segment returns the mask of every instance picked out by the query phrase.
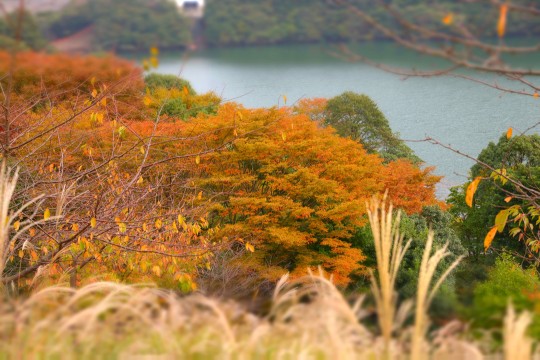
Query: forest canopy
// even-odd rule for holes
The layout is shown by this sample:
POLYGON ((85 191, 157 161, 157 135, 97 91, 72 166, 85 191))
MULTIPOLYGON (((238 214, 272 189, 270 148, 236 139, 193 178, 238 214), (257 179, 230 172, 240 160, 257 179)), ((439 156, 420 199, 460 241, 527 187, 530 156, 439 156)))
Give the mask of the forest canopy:
MULTIPOLYGON (((208 44, 216 46, 309 42, 335 42, 369 40, 381 37, 373 27, 361 21, 342 4, 331 1, 315 1, 303 0, 297 1, 263 0, 247 1, 237 0, 208 0, 206 11, 206 36, 208 44)), ((464 21, 473 33, 488 37, 496 35, 494 26, 497 15, 489 4, 477 2, 464 7, 452 0, 426 1, 394 0, 389 2, 411 21, 428 25, 441 29, 443 25, 440 21, 445 15, 454 11, 459 14, 460 21, 464 21)), ((508 30, 508 35, 533 35, 540 33, 540 26, 534 16, 511 14, 511 25, 508 30), (519 17, 518 21, 512 20, 515 17, 519 17)), ((372 0, 351 0, 346 2, 364 10, 383 24, 393 28, 400 28, 395 19, 381 6, 375 6, 372 0)), ((515 3, 529 4, 528 0, 522 0, 515 3)))
POLYGON ((86 29, 92 31, 92 49, 96 51, 100 50, 129 51, 147 51, 151 46, 156 46, 162 49, 178 49, 185 48, 191 41, 190 20, 182 16, 173 2, 166 0, 147 1, 143 0, 91 0, 81 4, 74 1, 57 13, 45 15, 42 19, 44 30, 53 40, 72 36, 86 29))
MULTIPOLYGON (((85 47, 86 51, 145 51, 153 45, 165 49, 183 49, 200 42, 207 46, 235 46, 292 43, 328 43, 366 41, 385 38, 384 34, 378 33, 374 27, 362 21, 342 3, 331 1, 301 1, 258 0, 247 2, 239 0, 207 0, 203 19, 194 27, 196 20, 185 17, 171 0, 92 0, 84 2, 73 1, 56 12, 33 15, 28 13, 22 40, 26 47, 33 49, 43 49, 48 42, 68 39, 72 41, 89 42, 85 47)), ((480 2, 469 4, 465 7, 452 1, 442 0, 432 2, 401 0, 392 0, 391 5, 398 9, 405 20, 429 26, 440 31, 452 31, 440 21, 448 14, 457 14, 454 22, 466 24, 468 31, 488 38, 496 36, 495 20, 498 16, 491 5, 480 2)), ((535 18, 524 13, 510 13, 509 18, 508 36, 533 36, 540 33, 540 27, 535 18)), ((369 0, 351 0, 346 3, 356 6, 390 29, 402 30, 398 22, 381 6, 374 6, 369 0)), ((0 21, 0 43, 8 45, 14 38, 13 29, 9 29, 0 21)), ((527 5, 527 0, 520 0, 515 3, 527 5)))

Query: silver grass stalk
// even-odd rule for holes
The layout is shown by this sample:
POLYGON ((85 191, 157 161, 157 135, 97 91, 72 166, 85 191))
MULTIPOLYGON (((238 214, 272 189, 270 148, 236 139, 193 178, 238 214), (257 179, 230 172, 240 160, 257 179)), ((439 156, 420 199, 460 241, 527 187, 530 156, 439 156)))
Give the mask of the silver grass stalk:
POLYGON ((13 196, 18 178, 18 171, 16 170, 12 172, 11 169, 7 169, 4 162, 0 170, 0 280, 2 280, 5 267, 11 253, 10 248, 11 241, 10 240, 10 230, 14 217, 10 212, 10 203, 13 196))
POLYGON ((21 219, 23 212, 33 205, 39 202, 43 196, 38 196, 24 204, 16 210, 10 209, 11 204, 18 180, 18 169, 14 169, 8 168, 4 161, 0 166, 0 289, 4 287, 4 274, 6 266, 10 258, 17 251, 32 245, 27 243, 18 244, 17 241, 25 232, 35 225, 59 218, 57 215, 48 219, 34 220, 39 206, 36 206, 32 213, 21 219), (19 220, 17 228, 13 225, 19 220))
POLYGON ((532 316, 529 312, 525 311, 518 315, 516 313, 512 304, 509 304, 504 321, 503 335, 504 337, 504 360, 528 360, 532 359, 532 340, 527 336, 526 331, 532 320, 532 316))
POLYGON ((373 235, 376 254, 378 276, 376 277, 371 271, 371 285, 376 304, 379 324, 386 348, 388 351, 391 340, 394 327, 397 304, 397 295, 394 288, 399 268, 405 254, 410 245, 410 240, 403 246, 403 237, 399 232, 400 212, 393 222, 393 206, 391 205, 386 210, 386 193, 382 201, 374 197, 367 206, 369 219, 373 235))
POLYGON ((411 359, 416 360, 427 358, 428 351, 425 338, 429 322, 428 314, 428 310, 438 289, 451 272, 459 263, 462 257, 460 257, 452 263, 433 285, 432 283, 434 276, 438 266, 442 260, 452 254, 447 251, 448 243, 441 248, 436 250, 431 256, 433 244, 434 234, 430 229, 423 254, 419 272, 415 309, 415 320, 412 338, 411 359))

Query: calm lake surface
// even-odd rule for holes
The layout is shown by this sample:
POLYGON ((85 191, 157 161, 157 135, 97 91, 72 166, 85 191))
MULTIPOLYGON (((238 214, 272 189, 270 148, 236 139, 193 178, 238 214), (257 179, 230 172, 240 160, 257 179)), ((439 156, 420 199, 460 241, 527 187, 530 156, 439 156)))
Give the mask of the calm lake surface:
MULTIPOLYGON (((406 140, 420 140, 429 136, 475 157, 491 141, 496 141, 511 126, 515 135, 540 121, 540 99, 504 93, 467 80, 447 77, 403 79, 399 76, 382 71, 364 64, 347 62, 331 54, 331 47, 307 45, 292 46, 266 47, 204 50, 191 55, 187 58, 180 54, 161 54, 158 73, 178 74, 190 81, 198 92, 214 91, 227 100, 233 100, 249 107, 266 107, 283 105, 281 95, 287 95, 289 105, 302 98, 319 97, 329 98, 349 90, 369 95, 377 103, 388 119, 393 130, 406 140)), ((441 147, 421 142, 411 142, 407 143, 428 165, 436 167, 436 173, 445 176, 437 191, 440 198, 445 198, 450 187, 463 183, 473 162, 441 147)), ((440 61, 405 52, 393 44, 366 44, 358 48, 363 54, 390 65, 422 69, 432 69, 444 66, 440 61)), ((519 59, 520 65, 528 67, 540 67, 540 55, 519 59)), ((496 79, 493 75, 476 75, 485 80, 496 79)), ((513 86, 504 79, 497 78, 499 84, 513 86)))

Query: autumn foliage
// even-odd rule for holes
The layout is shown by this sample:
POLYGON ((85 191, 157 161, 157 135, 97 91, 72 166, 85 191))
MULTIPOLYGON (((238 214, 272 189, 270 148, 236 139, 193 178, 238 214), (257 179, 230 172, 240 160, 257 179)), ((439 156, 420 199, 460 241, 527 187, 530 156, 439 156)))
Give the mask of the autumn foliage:
MULTIPOLYGON (((124 281, 157 280, 166 285, 189 290, 194 288, 198 269, 211 267, 213 258, 223 250, 244 254, 233 260, 255 276, 274 281, 288 271, 294 276, 304 275, 308 268, 322 267, 333 275, 337 284, 348 284, 352 275, 366 274, 365 255, 351 240, 360 228, 367 225, 366 200, 388 189, 392 202, 410 214, 420 212, 424 205, 439 204, 433 193, 438 177, 406 160, 386 162, 375 153, 368 153, 360 143, 337 135, 333 128, 320 126, 320 118, 327 101, 323 99, 304 100, 295 108, 247 109, 235 103, 219 104, 219 98, 212 93, 199 95, 187 88, 144 88, 140 71, 127 62, 108 57, 102 59, 23 53, 16 57, 13 107, 31 100, 30 94, 40 89, 55 100, 25 112, 10 124, 22 131, 10 141, 9 157, 19 166, 24 165, 25 197, 47 193, 37 212, 60 216, 57 221, 31 230, 22 239, 35 245, 23 250, 20 244, 14 244, 12 262, 21 262, 35 271, 46 261, 49 274, 70 274, 74 285, 97 274, 124 281)), ((9 56, 2 53, 4 67, 9 63, 9 56)))
MULTIPOLYGON (((60 99, 72 98, 82 92, 91 93, 96 83, 103 83, 111 86, 117 83, 122 83, 123 90, 130 89, 131 95, 143 91, 144 87, 141 70, 128 61, 110 56, 101 58, 90 56, 78 56, 62 54, 56 54, 52 55, 43 53, 25 52, 14 54, 0 52, 0 73, 5 74, 11 73, 14 79, 14 92, 25 97, 34 97, 37 92, 51 92, 51 98, 60 99)), ((6 79, 1 80, 5 83, 6 79)))
POLYGON ((195 173, 194 182, 212 205, 211 222, 220 228, 214 237, 216 241, 233 241, 245 246, 249 251, 244 260, 248 267, 273 280, 288 271, 295 275, 304 274, 307 267, 322 266, 334 275, 337 282, 343 284, 348 282, 352 273, 365 271, 360 262, 365 258, 360 249, 353 248, 349 240, 358 228, 367 224, 365 202, 373 195, 388 189, 393 201, 409 213, 419 212, 424 205, 437 203, 433 190, 438 178, 431 175, 430 169, 422 170, 403 160, 385 166, 379 156, 367 153, 359 143, 339 137, 332 128, 322 129, 306 115, 296 115, 288 109, 267 109, 248 110, 233 104, 221 106, 219 113, 213 118, 192 119, 190 126, 205 134, 211 134, 204 143, 227 144, 223 151, 215 152, 202 157, 195 173))

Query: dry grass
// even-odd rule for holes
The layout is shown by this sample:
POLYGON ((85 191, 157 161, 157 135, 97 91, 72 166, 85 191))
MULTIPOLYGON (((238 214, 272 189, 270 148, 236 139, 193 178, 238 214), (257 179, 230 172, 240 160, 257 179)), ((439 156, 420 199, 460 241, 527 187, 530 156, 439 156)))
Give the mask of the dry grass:
POLYGON ((448 255, 445 247, 432 252, 432 234, 428 237, 420 269, 418 291, 414 306, 398 307, 394 288, 395 278, 407 246, 397 231, 399 218, 393 218, 391 206, 387 211, 384 204, 374 200, 369 209, 377 248, 378 276, 373 276, 374 297, 378 308, 380 329, 373 333, 362 324, 362 297, 352 305, 322 272, 291 281, 286 275, 276 285, 269 314, 264 317, 255 316, 237 303, 217 300, 197 294, 182 297, 170 291, 147 286, 124 285, 115 283, 95 283, 82 288, 50 287, 37 292, 25 299, 3 301, 0 305, 0 358, 19 358, 88 359, 103 358, 126 359, 411 359, 488 359, 527 360, 533 358, 533 344, 525 335, 531 316, 526 313, 518 315, 509 307, 504 326, 504 346, 500 351, 490 353, 480 350, 487 347, 470 340, 463 324, 453 322, 434 332, 429 332, 427 310, 440 284, 456 264, 452 265, 437 281, 433 282, 433 275, 442 258, 448 255), (413 316, 415 310, 413 325, 406 327, 404 320, 413 316))
POLYGON ((527 336, 526 331, 532 320, 531 314, 526 312, 517 315, 511 303, 508 307, 506 316, 504 320, 504 327, 503 331, 504 341, 504 358, 507 360, 527 360, 532 359, 532 341, 527 336))
POLYGON ((430 230, 420 266, 416 298, 414 330, 412 337, 412 344, 411 357, 414 359, 423 359, 428 352, 429 346, 425 341, 425 337, 429 324, 428 313, 429 307, 437 291, 453 269, 459 264, 461 257, 453 262, 437 280, 433 283, 435 272, 441 261, 446 257, 451 255, 447 250, 448 243, 440 249, 435 250, 432 255, 432 250, 434 234, 430 230))
MULTIPOLYGON (((98 358, 143 359, 380 359, 387 358, 384 339, 368 331, 359 320, 361 301, 351 306, 327 278, 318 274, 291 281, 285 276, 277 286, 269 315, 265 317, 254 316, 235 303, 212 300, 198 294, 180 297, 172 292, 146 286, 130 286, 113 283, 96 283, 77 290, 60 287, 52 287, 38 292, 23 302, 3 303, 0 318, 0 358, 25 358, 90 359, 98 358)), ((462 324, 452 323, 432 334, 426 342, 422 356, 438 359, 485 359, 478 345, 464 339, 462 324)), ((531 343, 524 334, 529 315, 516 316, 510 309, 505 326, 505 339, 504 358, 509 360, 530 359, 531 343)), ((405 329, 392 340, 391 359, 410 359, 410 336, 412 329, 405 329)), ((501 354, 486 354, 496 358, 503 358, 501 354)))
POLYGON ((35 218, 42 195, 32 199, 16 209, 12 209, 12 202, 18 179, 18 169, 8 168, 3 161, 0 166, 0 292, 2 292, 4 283, 3 280, 6 273, 6 266, 10 258, 20 250, 25 250, 33 245, 26 241, 19 241, 22 235, 32 227, 39 224, 52 220, 58 219, 61 216, 55 216, 44 219, 36 220, 35 218))
MULTIPOLYGON (((409 241, 403 246, 403 236, 400 235, 398 229, 400 217, 399 212, 395 219, 393 219, 393 208, 391 204, 387 211, 384 199, 381 203, 377 198, 373 198, 371 202, 368 206, 368 214, 374 239, 376 255, 378 278, 371 272, 372 289, 376 304, 378 313, 378 321, 387 351, 389 351, 391 344, 393 332, 397 324, 403 323, 400 319, 396 319, 397 307, 397 293, 395 290, 395 284, 399 268, 404 256, 410 245, 411 241, 409 241)), ((403 308, 401 319, 408 309, 403 308)))
MULTIPOLYGON (((379 359, 388 358, 384 339, 368 331, 360 321, 361 301, 351 306, 327 278, 318 274, 291 281, 285 276, 277 286, 269 316, 258 318, 233 302, 216 301, 198 294, 180 297, 172 292, 146 286, 130 286, 113 283, 95 283, 77 290, 60 287, 51 287, 36 293, 25 301, 10 303, 4 301, 0 314, 0 358, 25 358, 92 359, 96 358, 191 359, 379 359)), ((483 359, 480 347, 466 340, 460 324, 453 323, 430 335, 431 342, 425 341, 422 356, 437 359, 483 359)), ((505 359, 530 359, 531 343, 524 334, 529 315, 516 316, 510 309, 505 326, 505 359)), ((410 335, 414 330, 405 328, 392 339, 391 359, 408 359, 411 349, 410 335)), ((498 359, 502 354, 490 354, 498 359)))

